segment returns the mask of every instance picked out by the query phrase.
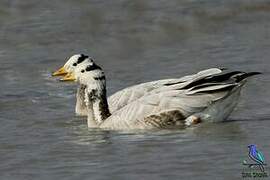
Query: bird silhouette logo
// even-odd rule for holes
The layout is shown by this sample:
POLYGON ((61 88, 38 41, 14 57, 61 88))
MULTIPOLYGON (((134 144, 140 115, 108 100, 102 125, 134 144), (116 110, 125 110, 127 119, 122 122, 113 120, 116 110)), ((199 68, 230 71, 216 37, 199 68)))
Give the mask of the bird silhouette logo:
POLYGON ((251 168, 255 166, 258 166, 263 173, 265 171, 264 166, 266 166, 265 159, 263 153, 257 149, 257 146, 253 144, 252 144, 248 146, 249 150, 249 155, 248 153, 249 158, 253 161, 253 163, 249 163, 245 160, 243 163, 244 165, 248 165, 251 168))

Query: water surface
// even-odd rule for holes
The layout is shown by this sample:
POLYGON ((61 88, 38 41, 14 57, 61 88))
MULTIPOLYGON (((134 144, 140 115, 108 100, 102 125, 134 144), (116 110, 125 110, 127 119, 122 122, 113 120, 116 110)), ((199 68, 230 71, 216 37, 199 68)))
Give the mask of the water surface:
POLYGON ((270 3, 265 0, 251 1, 247 0, 207 1, 190 0, 176 1, 153 0, 147 1, 139 0, 125 1, 85 0, 35 1, 1 0, 0 5, 0 69, 1 75, 0 98, 0 179, 42 179, 157 179, 240 179, 243 168, 242 161, 247 158, 247 145, 254 143, 263 151, 267 162, 270 162, 269 128, 270 82, 269 68, 270 46, 270 3), (127 86, 152 80, 184 76, 206 68, 217 67, 249 71, 262 71, 264 75, 252 79, 243 90, 242 97, 237 108, 229 118, 230 122, 214 124, 202 124, 196 127, 182 130, 142 131, 105 131, 97 129, 87 129, 85 118, 75 117, 74 110, 76 85, 60 83, 50 76, 51 72, 61 66, 74 53, 84 53, 93 56, 106 72, 109 95, 127 86))

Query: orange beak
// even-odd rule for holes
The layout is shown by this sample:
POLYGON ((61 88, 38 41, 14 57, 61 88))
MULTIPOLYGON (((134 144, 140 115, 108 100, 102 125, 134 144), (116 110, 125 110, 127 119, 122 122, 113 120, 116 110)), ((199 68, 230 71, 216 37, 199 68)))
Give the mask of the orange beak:
POLYGON ((75 81, 76 79, 73 73, 69 73, 61 79, 59 80, 62 81, 75 81))
POLYGON ((53 73, 52 76, 63 76, 67 74, 67 72, 64 67, 65 66, 62 67, 53 73))

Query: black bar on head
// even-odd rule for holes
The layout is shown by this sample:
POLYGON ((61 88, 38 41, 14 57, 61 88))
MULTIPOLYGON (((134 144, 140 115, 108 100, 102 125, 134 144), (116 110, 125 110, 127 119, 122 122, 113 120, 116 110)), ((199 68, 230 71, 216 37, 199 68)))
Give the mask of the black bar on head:
POLYGON ((88 58, 89 57, 83 54, 82 53, 78 59, 77 64, 79 64, 84 61, 84 60, 88 58))
POLYGON ((99 69, 101 70, 101 67, 100 67, 94 63, 92 64, 94 65, 88 65, 86 69, 86 71, 91 71, 99 69))

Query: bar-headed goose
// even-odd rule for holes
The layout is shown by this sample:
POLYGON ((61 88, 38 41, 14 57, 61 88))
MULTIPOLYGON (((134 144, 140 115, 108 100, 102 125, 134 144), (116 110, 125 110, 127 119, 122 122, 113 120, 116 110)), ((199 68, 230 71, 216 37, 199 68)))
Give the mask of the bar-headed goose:
MULTIPOLYGON (((148 82, 128 87, 115 93, 108 98, 108 101, 110 112, 113 113, 118 110, 130 103, 138 99, 154 90, 168 85, 184 83, 189 81, 198 79, 212 75, 223 72, 218 68, 212 68, 205 70, 201 71, 196 74, 185 76, 181 78, 170 79, 166 79, 148 82)), ((62 76, 68 73, 74 73, 76 67, 85 63, 93 63, 93 59, 86 55, 82 54, 77 54, 70 57, 63 67, 53 73, 53 76, 62 76)), ((77 90, 76 99, 76 106, 75 111, 77 115, 87 116, 87 112, 86 107, 84 101, 84 97, 85 97, 84 93, 85 85, 80 84, 77 90)))
POLYGON ((67 75, 63 78, 64 81, 71 80, 76 81, 80 84, 85 86, 85 97, 88 116, 88 127, 96 127, 114 129, 139 129, 164 128, 191 125, 203 121, 213 122, 214 121, 223 121, 230 115, 237 103, 239 98, 241 89, 245 83, 247 77, 260 73, 255 72, 248 73, 237 71, 227 71, 189 79, 185 81, 166 83, 162 86, 156 88, 149 93, 147 93, 112 113, 110 112, 107 100, 106 87, 106 80, 105 75, 101 67, 94 62, 90 63, 86 63, 76 68, 74 72, 67 75))

